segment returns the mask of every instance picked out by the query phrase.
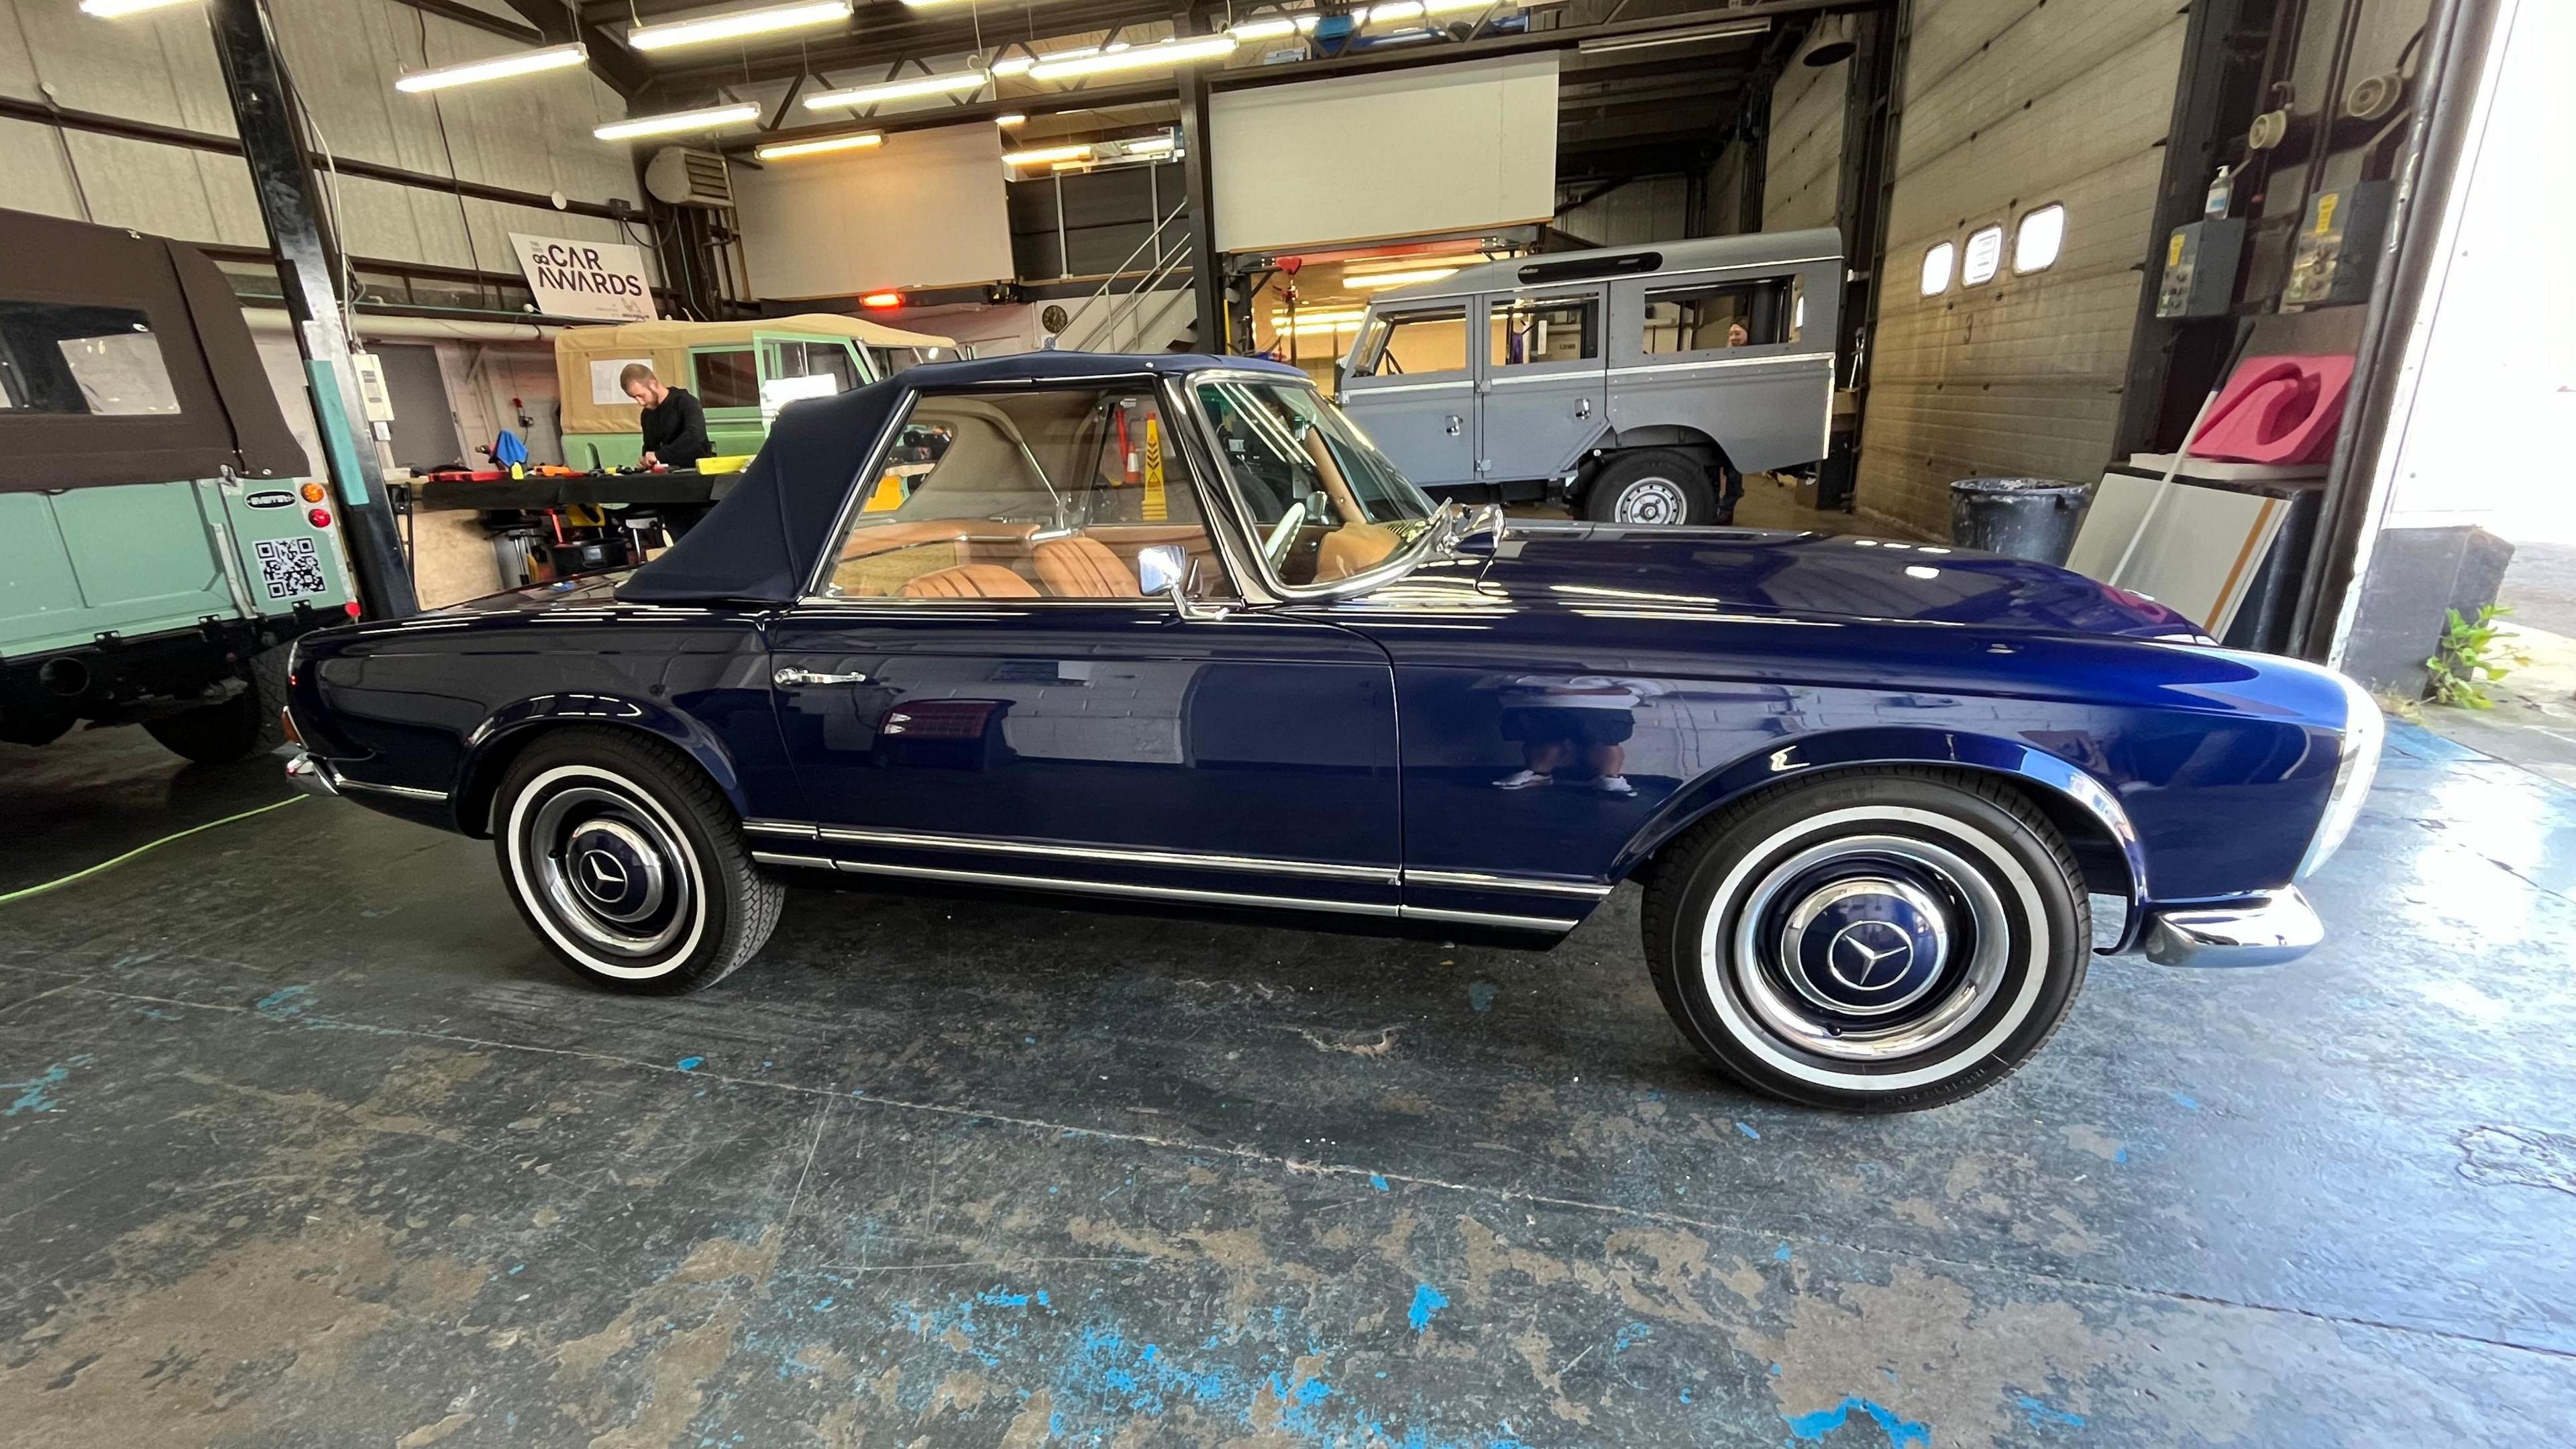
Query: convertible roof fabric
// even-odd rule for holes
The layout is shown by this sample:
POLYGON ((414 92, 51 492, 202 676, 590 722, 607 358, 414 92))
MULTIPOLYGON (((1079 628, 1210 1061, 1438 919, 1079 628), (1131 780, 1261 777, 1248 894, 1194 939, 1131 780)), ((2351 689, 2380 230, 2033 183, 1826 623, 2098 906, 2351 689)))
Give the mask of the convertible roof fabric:
POLYGON ((634 572, 616 593, 621 601, 658 603, 735 602, 788 603, 798 600, 831 538, 842 508, 889 420, 921 392, 970 392, 985 387, 1091 383, 1221 368, 1267 372, 1303 384, 1305 374, 1286 364, 1192 354, 1131 355, 1034 352, 914 367, 896 377, 839 395, 790 403, 779 414, 763 447, 726 497, 673 548, 634 572))

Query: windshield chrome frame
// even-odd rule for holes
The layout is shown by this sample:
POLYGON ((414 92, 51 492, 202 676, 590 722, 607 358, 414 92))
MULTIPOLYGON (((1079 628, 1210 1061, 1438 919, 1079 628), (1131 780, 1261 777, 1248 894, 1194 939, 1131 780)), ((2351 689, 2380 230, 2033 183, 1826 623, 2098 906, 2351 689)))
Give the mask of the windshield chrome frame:
MULTIPOLYGON (((1373 567, 1323 585, 1289 585, 1280 579, 1256 541, 1259 533, 1244 507, 1215 426, 1198 400, 1197 387, 1201 381, 1236 381, 1306 387, 1329 407, 1334 406, 1309 379, 1263 370, 1219 367, 1195 370, 1169 380, 1184 396, 1186 414, 1194 421, 1196 451, 1205 458, 1209 486, 1199 489, 1204 512, 1211 489, 1223 499, 1223 515, 1230 526, 1222 530, 1248 559, 1263 589, 1283 603, 1335 599, 1365 594, 1408 575, 1452 534, 1467 513, 1454 499, 1436 503, 1425 528, 1404 546, 1373 567)), ((1202 472, 1198 459, 1193 460, 1193 475, 1202 472)), ((1229 569, 1237 567, 1234 557, 1228 556, 1229 569)))

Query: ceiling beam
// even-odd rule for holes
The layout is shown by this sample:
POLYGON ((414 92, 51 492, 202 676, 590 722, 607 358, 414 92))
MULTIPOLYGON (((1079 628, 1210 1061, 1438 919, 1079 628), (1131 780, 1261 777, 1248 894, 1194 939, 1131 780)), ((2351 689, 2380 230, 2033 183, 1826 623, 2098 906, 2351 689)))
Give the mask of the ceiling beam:
POLYGON ((576 25, 560 0, 506 0, 509 5, 539 31, 544 40, 556 43, 577 39, 584 45, 590 71, 624 98, 632 101, 654 87, 655 74, 622 39, 585 14, 576 25))
POLYGON ((992 122, 1004 114, 1022 114, 1034 119, 1049 116, 1175 102, 1176 92, 1168 82, 1147 83, 1056 94, 1020 96, 912 111, 887 116, 855 117, 735 137, 718 143, 716 148, 730 154, 748 154, 758 146, 833 136, 861 129, 894 133, 992 122))
POLYGON ((461 24, 529 46, 541 45, 546 38, 543 32, 532 26, 521 24, 476 8, 457 0, 396 0, 412 9, 461 24))
POLYGON ((719 48, 697 63, 671 65, 656 72, 667 88, 789 80, 801 69, 860 69, 909 56, 935 56, 996 49, 1007 44, 1168 21, 1174 10, 1173 0, 1059 0, 1027 10, 985 13, 980 25, 969 7, 916 10, 892 3, 864 6, 865 23, 844 31, 791 33, 778 37, 777 49, 752 46, 747 51, 719 48))

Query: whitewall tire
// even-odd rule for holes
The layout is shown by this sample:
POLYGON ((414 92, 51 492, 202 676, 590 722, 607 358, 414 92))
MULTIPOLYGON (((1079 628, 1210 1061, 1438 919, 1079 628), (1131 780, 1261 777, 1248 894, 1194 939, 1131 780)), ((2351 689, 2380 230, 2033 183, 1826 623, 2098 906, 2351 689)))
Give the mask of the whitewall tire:
POLYGON ((1750 1087, 1795 1101, 1849 1110, 1896 1111, 1939 1105, 1991 1087, 2034 1053, 2056 1029, 2080 988, 2091 946, 2089 901, 2067 845, 2009 782, 1968 772, 1911 767, 1837 772, 1730 806, 1660 851, 1648 886, 1644 923, 1649 966, 1670 1014, 1701 1053, 1750 1087))
POLYGON ((541 737, 512 762, 494 799, 491 828, 504 881, 523 918, 556 956, 588 980, 623 991, 663 994, 691 991, 722 978, 759 951, 776 923, 784 890, 752 865, 732 809, 704 772, 676 748, 617 730, 570 729, 541 737))

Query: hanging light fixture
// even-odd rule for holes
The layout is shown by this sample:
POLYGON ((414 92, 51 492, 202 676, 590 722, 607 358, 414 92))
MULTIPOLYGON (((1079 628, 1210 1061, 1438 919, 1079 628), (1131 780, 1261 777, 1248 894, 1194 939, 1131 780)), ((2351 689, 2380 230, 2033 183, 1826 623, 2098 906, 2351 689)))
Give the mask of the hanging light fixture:
POLYGON ((187 0, 80 0, 79 10, 94 17, 112 19, 174 6, 187 0))
POLYGON ((587 54, 580 43, 569 43, 402 73, 394 83, 398 91, 415 93, 583 65, 587 54))
POLYGON ((849 19, 853 12, 853 0, 798 0, 792 3, 699 16, 688 19, 633 27, 627 32, 626 43, 638 51, 654 51, 827 24, 849 19))
POLYGON ((1231 33, 1166 40, 1074 58, 1051 58, 1034 65, 1028 73, 1034 80, 1059 80, 1134 69, 1168 68, 1229 55, 1238 43, 1231 33))
POLYGON ((631 118, 596 126, 593 133, 596 138, 609 141, 680 132, 712 130, 757 120, 760 114, 759 105, 748 102, 631 118))
POLYGON ((858 108, 897 100, 949 94, 980 89, 990 78, 982 69, 925 76, 823 92, 807 98, 804 104, 810 109, 858 108))
POLYGON ((1086 142, 1006 153, 1001 159, 1005 165, 1014 167, 1083 160, 1091 155, 1092 147, 1086 142))
POLYGON ((879 132, 865 133, 794 142, 769 143, 754 148, 755 159, 765 162, 880 147, 885 137, 879 132))

